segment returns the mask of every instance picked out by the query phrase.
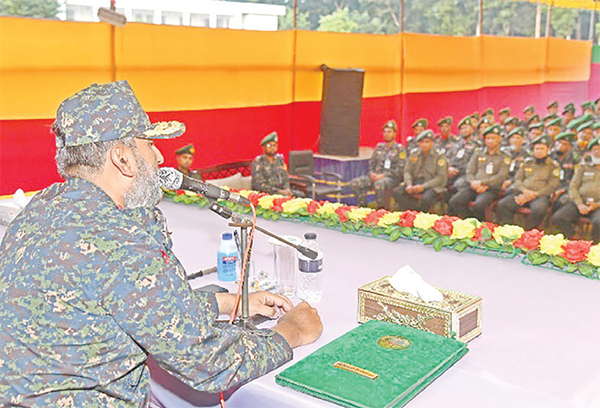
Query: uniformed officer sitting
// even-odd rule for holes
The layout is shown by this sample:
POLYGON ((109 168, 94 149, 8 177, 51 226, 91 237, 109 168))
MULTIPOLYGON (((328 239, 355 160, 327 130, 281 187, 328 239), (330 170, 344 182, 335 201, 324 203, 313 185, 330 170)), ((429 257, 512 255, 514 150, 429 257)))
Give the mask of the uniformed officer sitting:
POLYGON ((558 113, 558 101, 553 101, 547 105, 547 108, 548 114, 552 114, 557 115, 558 113))
POLYGON ((563 125, 562 120, 558 117, 556 117, 546 122, 545 129, 546 130, 546 134, 551 137, 552 141, 554 141, 557 135, 562 131, 563 125))
POLYGON ((560 164, 560 182, 554 194, 555 198, 555 207, 557 208, 565 204, 568 199, 568 194, 563 194, 567 191, 574 172, 574 168, 579 159, 572 148, 572 146, 575 140, 575 134, 572 132, 563 132, 556 135, 554 147, 549 155, 560 164))
POLYGON ((252 185, 252 190, 263 191, 272 194, 291 195, 289 177, 285 163, 282 155, 277 154, 278 146, 278 137, 276 132, 273 132, 262 139, 261 144, 263 150, 263 154, 256 157, 251 165, 252 185))
POLYGON ((576 166, 574 174, 569 187, 569 201, 556 212, 552 217, 552 221, 561 231, 567 238, 572 238, 575 232, 575 226, 580 216, 589 217, 592 223, 592 238, 596 243, 600 243, 600 138, 595 138, 588 146, 589 154, 576 166))
MULTIPOLYGON (((585 153, 589 150, 588 147, 593 138, 593 123, 592 119, 587 121, 582 121, 577 127, 577 143, 575 147, 574 146, 575 153, 579 155, 580 157, 585 155, 585 153)), ((590 115, 585 115, 581 118, 586 118, 590 115)))
POLYGON ((592 116, 593 117, 597 116, 596 115, 596 106, 594 102, 593 101, 589 101, 582 104, 582 106, 583 115, 587 114, 592 116))
POLYGON ((447 182, 447 163, 445 158, 434 149, 434 136, 432 130, 424 130, 417 138, 418 149, 410 154, 404 172, 404 184, 396 190, 394 194, 395 199, 401 211, 409 209, 427 212, 433 204, 440 193, 444 192, 447 182))
POLYGON ((412 124, 413 134, 407 138, 406 143, 406 150, 409 154, 412 150, 417 148, 416 142, 416 138, 427 128, 428 124, 428 120, 424 118, 419 118, 412 124))
POLYGON ((511 158, 511 162, 509 170, 509 178, 503 182, 502 187, 503 191, 508 189, 512 183, 512 180, 516 174, 521 164, 530 154, 526 144, 524 129, 521 127, 517 127, 508 135, 509 145, 501 147, 501 150, 511 158))
POLYGON ((533 155, 524 160, 515 177, 509 193, 499 201, 496 210, 499 224, 514 224, 514 214, 522 207, 527 207, 531 208, 531 214, 525 221, 523 227, 527 230, 538 227, 548 210, 550 202, 550 196, 559 184, 560 166, 556 161, 548 156, 552 140, 548 135, 543 135, 533 141, 533 155))
POLYGON ((201 179, 201 175, 195 170, 189 170, 192 164, 194 159, 195 149, 193 145, 189 144, 175 151, 177 161, 178 165, 177 170, 191 178, 197 179, 201 179))
POLYGON ((390 120, 384 124, 382 131, 384 142, 379 143, 376 147, 369 164, 369 174, 355 178, 350 183, 350 188, 355 194, 359 205, 363 206, 367 206, 367 195, 370 190, 375 190, 377 206, 382 209, 385 205, 385 191, 393 188, 399 185, 402 180, 406 155, 404 148, 396 141, 397 129, 397 125, 394 120, 390 120))
POLYGON ((563 110, 562 115, 562 120, 564 125, 566 126, 574 119, 576 110, 574 104, 572 103, 568 103, 563 110))
POLYGON ((485 139, 486 148, 477 150, 472 156, 467 166, 466 179, 468 185, 457 192, 449 201, 449 212, 464 219, 472 215, 482 221, 485 219, 485 211, 499 195, 502 183, 508 176, 511 158, 500 150, 501 130, 500 125, 496 124, 486 130, 485 139), (471 214, 469 203, 475 201, 471 214))
POLYGON ((435 148, 440 154, 444 154, 450 146, 461 141, 460 137, 451 133, 451 127, 453 119, 450 115, 439 120, 437 123, 440 133, 435 136, 435 148))
POLYGON ((523 119, 522 124, 524 127, 529 125, 532 121, 532 117, 534 116, 535 108, 531 105, 525 108, 523 112, 523 119))
POLYGON ((473 119, 469 115, 458 123, 459 134, 461 138, 460 142, 454 143, 448 145, 445 154, 448 161, 448 182, 449 192, 453 189, 459 189, 465 185, 465 174, 467 166, 472 154, 479 145, 473 137, 474 133, 473 119))
POLYGON ((506 107, 502 109, 501 109, 498 114, 498 122, 500 123, 504 123, 505 120, 509 117, 510 117, 510 108, 506 107))

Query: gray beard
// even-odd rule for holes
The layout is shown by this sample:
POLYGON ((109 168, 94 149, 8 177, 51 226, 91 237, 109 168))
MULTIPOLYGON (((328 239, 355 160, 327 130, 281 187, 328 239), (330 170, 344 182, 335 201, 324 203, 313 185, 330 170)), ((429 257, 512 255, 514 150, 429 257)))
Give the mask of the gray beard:
POLYGON ((149 207, 152 208, 158 204, 162 198, 162 191, 160 187, 160 181, 157 168, 156 170, 142 158, 137 150, 133 151, 138 170, 131 187, 123 196, 124 204, 125 208, 149 207))

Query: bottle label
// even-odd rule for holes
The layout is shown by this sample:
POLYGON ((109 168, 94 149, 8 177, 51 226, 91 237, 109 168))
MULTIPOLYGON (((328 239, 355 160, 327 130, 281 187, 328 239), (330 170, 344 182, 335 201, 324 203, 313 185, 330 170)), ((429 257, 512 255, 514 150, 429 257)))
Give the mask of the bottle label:
POLYGON ((312 260, 305 260, 299 259, 299 268, 300 272, 307 273, 317 273, 322 271, 322 259, 312 260))

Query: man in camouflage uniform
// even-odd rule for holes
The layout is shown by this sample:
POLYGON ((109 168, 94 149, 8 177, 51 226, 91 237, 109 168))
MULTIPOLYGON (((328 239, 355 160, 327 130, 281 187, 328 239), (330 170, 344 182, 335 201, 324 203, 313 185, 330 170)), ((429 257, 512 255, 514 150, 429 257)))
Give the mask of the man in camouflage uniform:
POLYGON ((277 154, 278 146, 278 139, 276 131, 262 138, 261 145, 263 150, 263 154, 256 157, 251 165, 252 185, 252 189, 258 191, 263 191, 272 194, 291 195, 289 177, 285 163, 282 154, 277 154))
POLYGON ((461 141, 448 146, 445 153, 448 163, 448 185, 449 191, 460 188, 466 184, 464 178, 468 162, 472 154, 480 146, 473 138, 474 132, 473 119, 468 116, 460 120, 458 127, 461 141))
POLYGON ((555 144, 550 156, 559 163, 560 169, 560 173, 559 177, 560 181, 559 185, 555 191, 555 196, 559 198, 555 201, 557 206, 559 207, 565 204, 568 199, 568 194, 563 194, 567 191, 574 172, 574 168, 580 158, 573 151, 572 146, 575 140, 575 134, 571 132, 562 132, 557 135, 555 139, 555 144))
POLYGON ((395 199, 401 211, 410 209, 427 212, 434 203, 436 199, 445 189, 447 182, 447 163, 445 158, 434 149, 434 136, 432 130, 426 130, 417 137, 418 150, 410 154, 404 172, 404 184, 396 190, 394 194, 395 199))
MULTIPOLYGON (((581 157, 582 157, 586 154, 588 150, 589 144, 593 139, 593 121, 591 120, 580 122, 576 128, 577 132, 577 142, 574 148, 574 153, 581 157)), ((586 119, 590 115, 585 115, 581 117, 586 119)))
POLYGON ((558 115, 558 101, 553 101, 547 105, 547 111, 549 115, 558 115))
POLYGON ((369 174, 355 178, 350 183, 350 187, 355 194, 359 205, 363 206, 367 206, 367 192, 375 189, 377 206, 382 209, 385 205, 385 191, 393 188, 399 185, 402 179, 406 157, 406 153, 402 146, 396 142, 397 128, 397 123, 393 120, 389 120, 384 126, 382 131, 384 142, 379 143, 375 149, 369 164, 369 174))
POLYGON ((510 110, 508 107, 504 107, 506 108, 501 109, 498 114, 498 123, 504 123, 507 118, 510 117, 510 110))
POLYGON ((596 106, 594 102, 593 101, 589 101, 582 104, 582 109, 583 115, 591 115, 593 119, 596 115, 596 106))
POLYGON ((409 136, 406 141, 406 152, 409 153, 419 148, 416 143, 416 138, 427 128, 428 124, 428 120, 424 118, 418 118, 412 125, 413 135, 409 136))
POLYGON ((511 158, 500 150, 501 130, 500 125, 496 124, 486 130, 485 139, 486 148, 478 150, 472 155, 467 168, 466 176, 467 186, 460 189, 449 201, 449 212, 464 219, 472 215, 481 221, 485 221, 485 211, 498 196, 503 182, 508 176, 511 158), (469 205, 474 199, 475 203, 471 213, 469 205))
POLYGON ((509 178, 502 183, 502 190, 506 190, 512 185, 512 180, 516 174, 521 164, 530 154, 527 146, 523 127, 517 127, 508 135, 509 145, 501 147, 501 151, 508 155, 511 159, 511 163, 509 169, 509 178))
POLYGON ((570 201, 565 204, 553 215, 552 220, 565 236, 572 238, 575 232, 575 227, 580 216, 589 217, 592 223, 592 238, 596 243, 600 243, 600 137, 590 142, 588 149, 590 153, 576 166, 572 181, 569 186, 569 197, 570 201))
POLYGON ((545 126, 546 134, 552 138, 552 141, 554 141, 556 136, 560 133, 561 133, 563 126, 562 121, 560 118, 556 117, 557 118, 552 119, 547 122, 545 126))
POLYGON ((531 105, 525 108, 523 112, 523 119, 521 124, 523 127, 527 127, 532 121, 535 112, 535 108, 531 105))
POLYGON ((193 145, 189 144, 179 149, 175 152, 178 165, 177 170, 189 177, 196 179, 201 180, 201 176, 198 172, 194 170, 189 170, 192 164, 194 159, 195 149, 193 145))
POLYGON ((252 296, 253 312, 275 317, 277 305, 287 311, 273 330, 249 331, 215 322, 219 314, 233 312, 235 295, 193 292, 185 278, 185 270, 171 250, 171 242, 162 213, 155 207, 162 196, 157 168, 163 157, 153 144, 153 139, 176 138, 186 130, 182 123, 174 122, 151 124, 126 80, 102 85, 94 84, 64 101, 59 107, 53 128, 57 146, 56 161, 59 172, 67 181, 52 185, 38 193, 7 229, 0 250, 0 406, 81 407, 148 407, 150 375, 146 363, 149 353, 159 365, 193 388, 209 392, 223 391, 256 378, 290 360, 292 347, 317 338, 321 328, 317 313, 305 303, 294 308, 287 298, 263 292, 252 296))
POLYGON ((439 120, 437 124, 440 132, 439 134, 435 136, 435 148, 439 153, 443 155, 446 151, 449 146, 460 141, 460 137, 451 133, 452 118, 450 115, 439 120))
POLYGON ((572 103, 568 103, 563 110, 562 116, 562 120, 565 126, 566 126, 574 119, 576 110, 574 104, 572 103))
POLYGON ((550 204, 550 196, 559 184, 560 167, 558 163, 548 156, 549 151, 552 140, 547 134, 533 141, 533 151, 532 156, 525 159, 517 172, 509 193, 499 201, 496 210, 499 224, 515 224, 515 213, 522 207, 528 206, 531 210, 531 214, 526 218, 524 228, 528 230, 539 227, 547 212, 550 204))

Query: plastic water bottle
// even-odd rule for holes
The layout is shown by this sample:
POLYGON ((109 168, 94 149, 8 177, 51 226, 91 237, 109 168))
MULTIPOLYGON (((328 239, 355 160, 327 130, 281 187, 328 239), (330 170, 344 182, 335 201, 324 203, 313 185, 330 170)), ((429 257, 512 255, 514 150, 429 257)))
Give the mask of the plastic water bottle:
POLYGON ((238 251, 231 233, 223 233, 217 256, 217 267, 218 279, 222 281, 236 281, 237 267, 238 251))
POLYGON ((310 248, 318 253, 317 259, 312 260, 298 252, 299 270, 297 281, 297 296, 301 299, 310 303, 319 302, 322 297, 322 277, 323 255, 318 246, 315 233, 304 233, 304 240, 301 245, 310 248))

